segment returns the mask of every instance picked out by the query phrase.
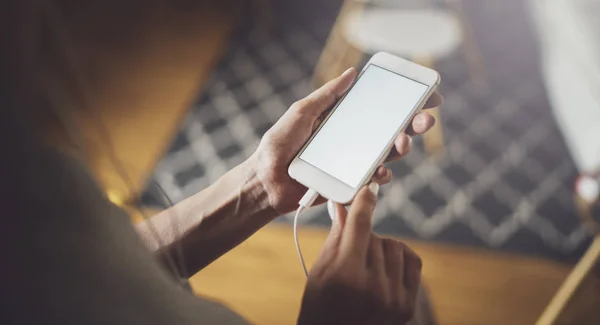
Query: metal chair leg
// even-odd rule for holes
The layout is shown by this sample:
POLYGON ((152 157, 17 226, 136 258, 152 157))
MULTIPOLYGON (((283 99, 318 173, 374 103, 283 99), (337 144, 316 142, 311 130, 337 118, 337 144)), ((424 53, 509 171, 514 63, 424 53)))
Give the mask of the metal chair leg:
POLYGON ((551 325, 556 323, 561 313, 565 308, 575 292, 580 286, 583 281, 586 277, 593 269, 600 259, 600 235, 597 235, 592 243, 584 255, 567 277, 559 289, 545 309, 539 319, 537 320, 536 325, 551 325))

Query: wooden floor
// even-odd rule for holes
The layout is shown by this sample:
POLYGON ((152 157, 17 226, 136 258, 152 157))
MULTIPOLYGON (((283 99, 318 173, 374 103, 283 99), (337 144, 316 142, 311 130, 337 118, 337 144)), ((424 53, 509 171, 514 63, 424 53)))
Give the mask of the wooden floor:
MULTIPOLYGON (((492 254, 487 251, 409 241, 409 245, 424 259, 424 280, 429 288, 439 323, 450 325, 528 325, 533 324, 570 270, 570 266, 547 261, 507 255, 492 254)), ((222 301, 254 323, 264 325, 275 325, 294 324, 296 318, 305 281, 295 251, 290 227, 283 225, 272 225, 260 231, 248 241, 193 277, 191 282, 197 293, 222 301)), ((305 228, 300 231, 301 244, 308 263, 312 265, 326 236, 326 231, 322 229, 305 228)), ((586 295, 586 305, 600 305, 600 291, 586 295)), ((580 318, 578 322, 565 321, 564 324, 600 324, 592 321, 585 323, 580 318)), ((593 286, 599 288, 600 281, 595 280, 593 286)))

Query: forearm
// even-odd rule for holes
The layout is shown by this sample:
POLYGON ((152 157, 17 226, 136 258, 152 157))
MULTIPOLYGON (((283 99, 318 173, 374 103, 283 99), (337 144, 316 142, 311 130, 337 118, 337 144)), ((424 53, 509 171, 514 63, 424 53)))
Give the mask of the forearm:
POLYGON ((182 265, 185 269, 185 275, 190 276, 209 264, 217 258, 242 242, 259 229, 275 218, 278 214, 270 206, 267 195, 263 188, 254 171, 254 160, 251 158, 230 171, 208 188, 164 211, 137 226, 138 231, 149 248, 156 253, 166 263, 166 256, 170 256, 175 261, 177 266, 182 265), (155 229, 161 239, 157 239, 151 228, 155 229), (184 257, 182 262, 179 257, 184 257))

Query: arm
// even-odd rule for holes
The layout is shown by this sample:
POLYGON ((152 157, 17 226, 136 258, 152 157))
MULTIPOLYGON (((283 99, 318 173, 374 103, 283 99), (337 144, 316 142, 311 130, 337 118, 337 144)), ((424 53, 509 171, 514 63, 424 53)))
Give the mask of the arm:
POLYGON ((255 232, 279 215, 270 205, 267 194, 255 171, 256 159, 253 155, 246 161, 230 171, 209 187, 168 209, 137 225, 137 230, 148 247, 166 264, 166 253, 175 258, 177 266, 182 265, 182 261, 177 260, 180 248, 184 259, 185 272, 179 269, 180 274, 190 276, 209 264, 217 258, 242 242, 255 232), (149 227, 154 227, 161 237, 159 242, 149 227), (172 222, 176 222, 176 231, 172 226, 172 222))
POLYGON ((246 239, 277 216, 295 209, 306 188, 290 178, 287 173, 287 166, 318 124, 318 117, 339 98, 352 83, 357 73, 351 68, 347 73, 335 79, 292 106, 284 115, 264 136, 256 152, 246 161, 229 172, 208 188, 137 226, 138 231, 149 248, 166 264, 170 255, 176 259, 178 254, 177 249, 182 249, 184 263, 176 260, 176 265, 182 265, 187 272, 178 272, 184 276, 195 273, 246 239), (175 218, 181 237, 172 230, 170 218, 175 218), (161 238, 159 243, 148 226, 153 226, 161 238))
MULTIPOLYGON (((176 258, 178 247, 182 248, 186 271, 184 275, 191 275, 242 242, 259 229, 279 215, 293 211, 298 207, 298 202, 307 189, 289 177, 287 170, 289 164, 311 135, 318 125, 321 115, 339 99, 351 85, 356 75, 355 69, 349 69, 339 77, 331 81, 305 98, 293 104, 277 123, 265 134, 255 153, 246 161, 226 174, 210 187, 139 225, 138 230, 144 240, 154 252, 169 254, 176 258), (148 225, 153 225, 161 236, 160 244, 149 230, 148 225), (172 231, 170 218, 175 218, 181 237, 172 231)), ((422 112, 415 117, 406 133, 400 134, 395 142, 395 147, 387 161, 399 159, 410 151, 410 135, 420 134, 428 130, 436 121, 428 113, 422 112)), ((391 171, 381 165, 374 176, 373 181, 382 184, 391 181, 391 171)), ((439 106, 442 98, 436 94, 427 101, 426 108, 439 106)), ((323 203, 325 199, 319 198, 316 203, 323 203)), ((167 254, 158 254, 163 257, 167 254)), ((163 262, 169 261, 163 258, 163 262)))

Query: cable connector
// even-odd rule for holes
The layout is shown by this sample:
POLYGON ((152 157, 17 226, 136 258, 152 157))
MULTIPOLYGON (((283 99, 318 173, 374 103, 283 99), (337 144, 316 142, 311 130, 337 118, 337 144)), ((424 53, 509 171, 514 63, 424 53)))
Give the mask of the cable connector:
POLYGON ((299 204, 300 207, 307 208, 311 206, 315 201, 318 197, 319 195, 316 191, 312 189, 308 189, 304 196, 300 199, 299 204))

